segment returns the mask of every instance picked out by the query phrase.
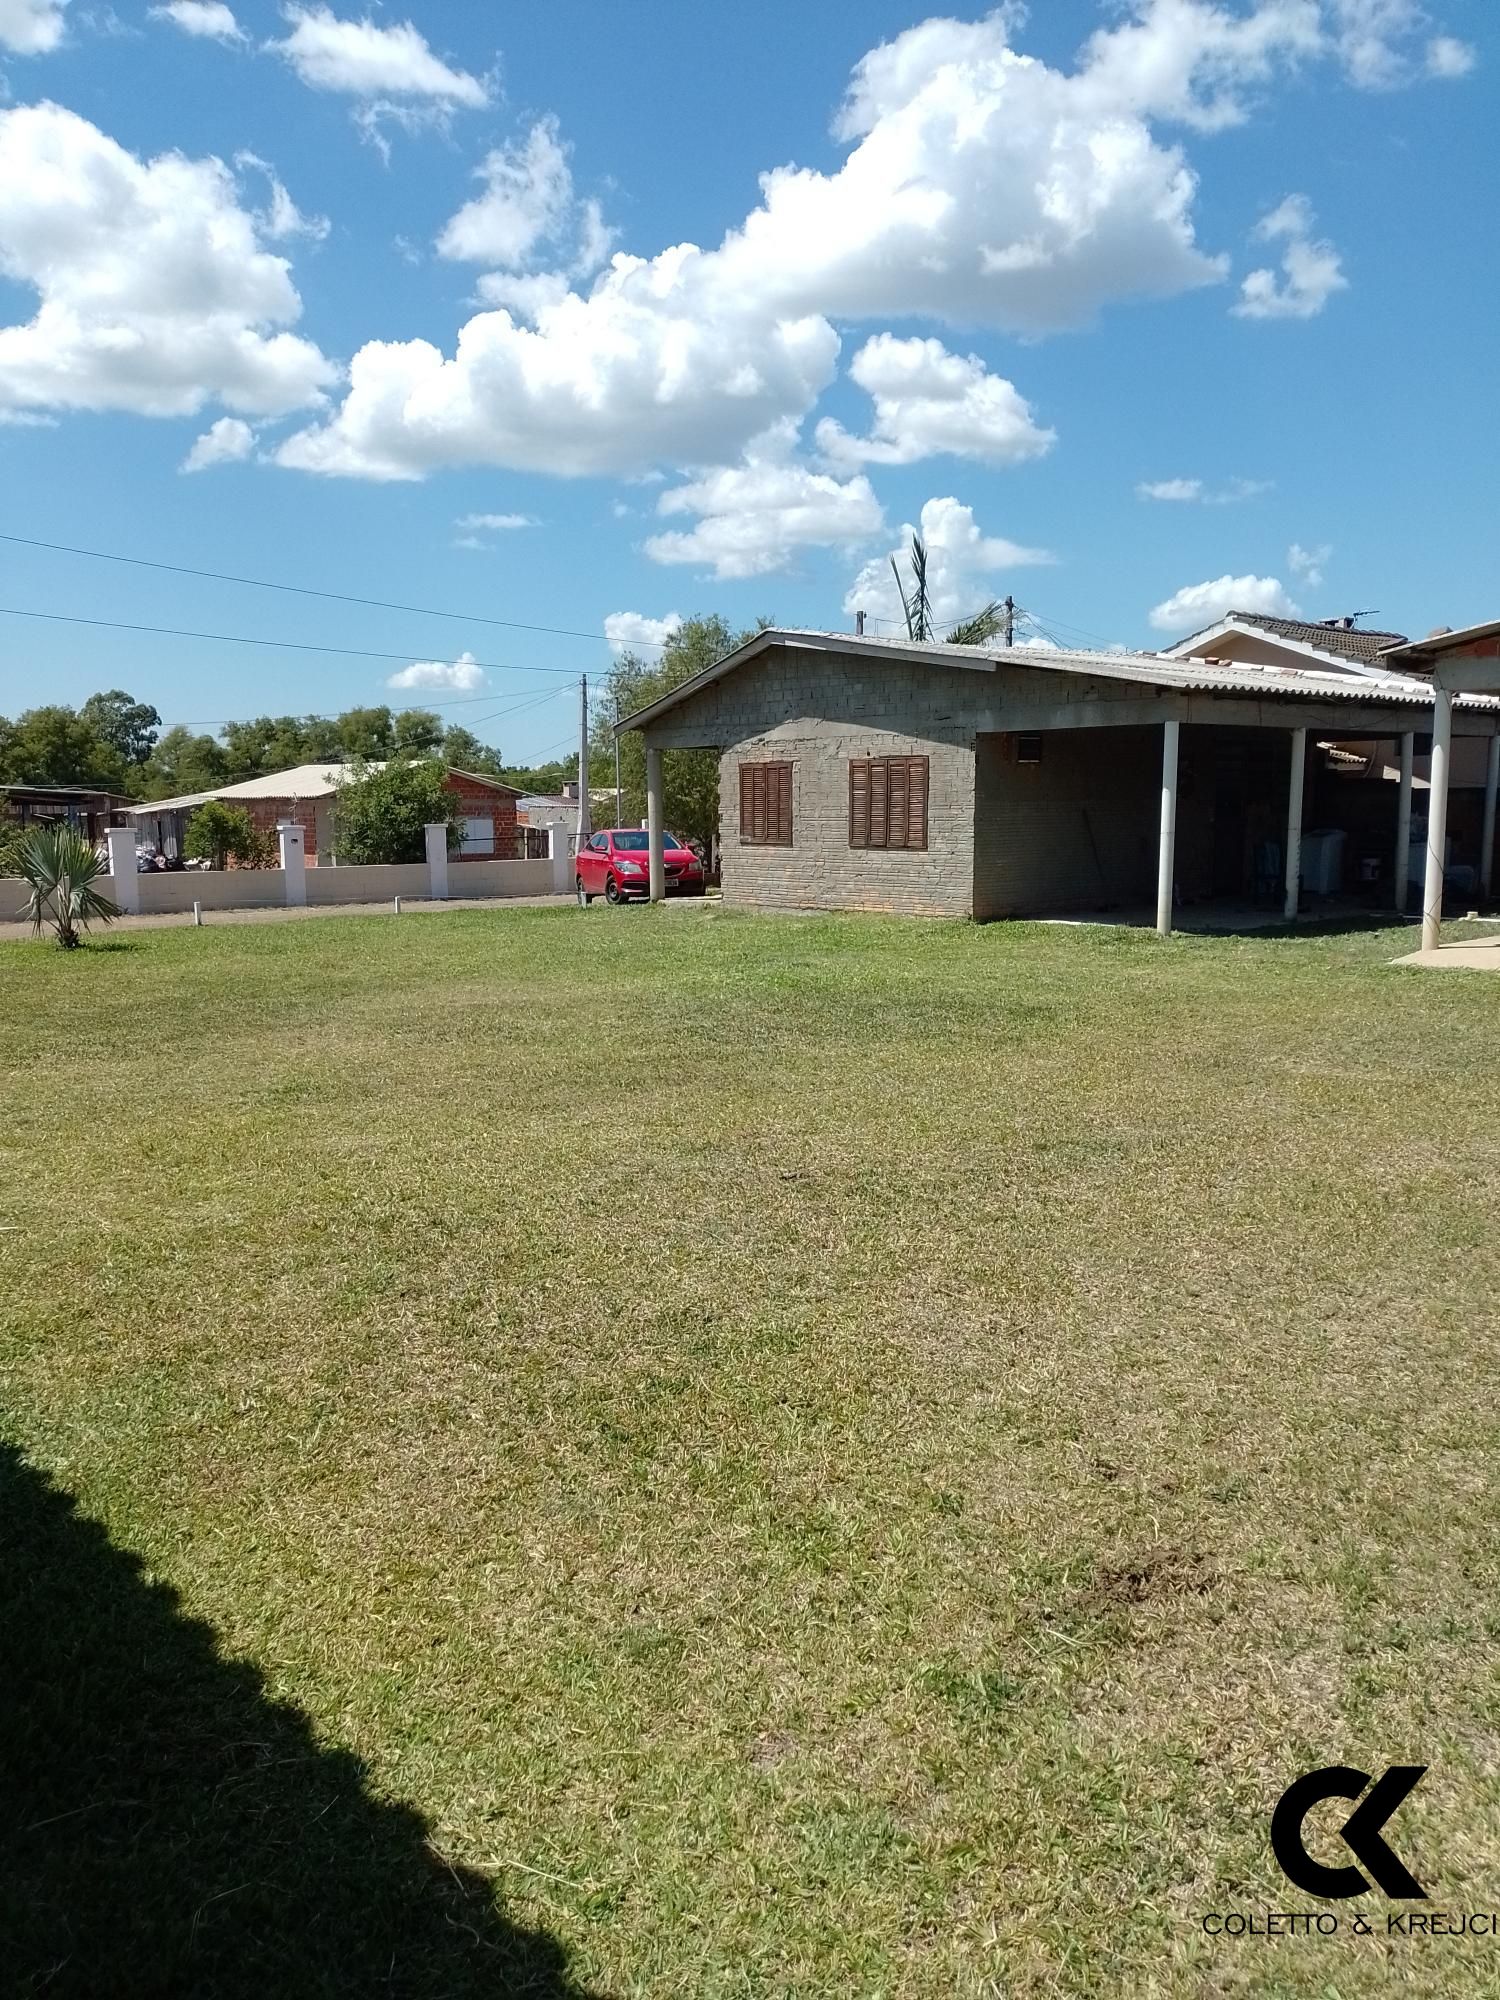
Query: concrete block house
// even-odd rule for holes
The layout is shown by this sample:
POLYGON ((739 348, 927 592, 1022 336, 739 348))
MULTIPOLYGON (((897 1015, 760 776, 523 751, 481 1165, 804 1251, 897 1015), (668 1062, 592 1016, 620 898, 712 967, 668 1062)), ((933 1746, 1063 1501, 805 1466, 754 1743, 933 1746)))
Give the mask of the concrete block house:
MULTIPOLYGON (((336 858, 335 797, 346 768, 345 764, 308 764, 203 792, 131 807, 140 844, 177 857, 191 812, 209 800, 221 800, 245 809, 256 829, 274 837, 277 826, 288 823, 302 827, 307 866, 330 865, 336 858)), ((461 843, 449 859, 513 860, 518 852, 516 790, 489 776, 449 768, 445 786, 456 796, 461 817, 461 843)))
MULTIPOLYGON (((1433 686, 1417 675, 1327 656, 1286 665, 1146 654, 916 644, 826 632, 769 629, 619 725, 645 737, 653 894, 660 892, 661 755, 678 747, 718 751, 724 902, 738 906, 865 910, 985 918, 1143 906, 1170 930, 1175 909, 1191 902, 1268 900, 1295 914, 1302 886, 1303 840, 1325 831, 1322 768, 1308 741, 1362 736, 1403 739, 1432 726, 1433 686)), ((1392 791, 1376 857, 1393 902, 1403 899, 1407 875, 1394 859, 1410 825, 1410 782, 1392 791)), ((1500 701, 1460 697, 1454 733, 1491 739, 1500 725, 1500 701)))

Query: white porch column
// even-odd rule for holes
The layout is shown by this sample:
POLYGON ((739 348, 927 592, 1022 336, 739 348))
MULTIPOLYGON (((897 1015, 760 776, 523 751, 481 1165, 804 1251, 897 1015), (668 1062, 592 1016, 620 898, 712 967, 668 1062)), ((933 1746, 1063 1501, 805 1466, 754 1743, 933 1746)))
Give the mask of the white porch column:
POLYGON ((287 906, 304 906, 307 900, 305 870, 304 831, 301 826, 291 822, 280 822, 277 827, 281 865, 284 874, 285 902, 287 906))
POLYGON ((665 894, 665 879, 663 839, 664 827, 662 765, 662 751, 648 746, 646 753, 647 818, 649 850, 649 892, 652 903, 662 902, 665 894))
POLYGON ((113 900, 121 913, 138 913, 141 906, 139 875, 137 867, 137 834, 134 826, 108 828, 106 832, 113 900))
POLYGON ((448 829, 446 823, 431 823, 424 826, 427 865, 429 877, 429 895, 434 900, 446 900, 448 896, 448 829))
POLYGON ((1397 913, 1405 912, 1409 891, 1409 859, 1414 756, 1414 732, 1407 731, 1400 737, 1400 769, 1395 860, 1394 907, 1397 913))
POLYGON ((1430 777, 1427 847, 1422 920, 1422 950, 1435 949, 1439 943, 1443 897, 1450 753, 1451 749, 1453 694, 1440 686, 1435 689, 1430 777))
POLYGON ((1306 728, 1298 728, 1291 731, 1291 765, 1289 783, 1286 852, 1286 889, 1284 913, 1288 922, 1296 918, 1299 907, 1303 803, 1306 753, 1306 728))
POLYGON ((1175 843, 1180 723, 1174 718, 1163 723, 1163 750, 1156 929, 1164 937, 1171 933, 1175 868, 1175 843))
POLYGON ((1490 899, 1493 881, 1493 863, 1497 810, 1497 797, 1500 793, 1500 735, 1495 735, 1489 740, 1483 815, 1480 872, 1481 897, 1487 903, 1490 899))

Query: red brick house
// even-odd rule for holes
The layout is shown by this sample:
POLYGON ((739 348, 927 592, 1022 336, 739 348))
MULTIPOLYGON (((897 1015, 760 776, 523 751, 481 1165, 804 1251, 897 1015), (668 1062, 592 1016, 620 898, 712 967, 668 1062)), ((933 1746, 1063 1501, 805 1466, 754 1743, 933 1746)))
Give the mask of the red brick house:
MULTIPOLYGON (((277 825, 288 822, 302 826, 307 865, 330 865, 336 854, 335 794, 347 767, 338 763, 307 764, 211 790, 131 807, 126 815, 136 823, 140 844, 176 858, 192 811, 209 800, 222 800, 245 809, 256 829, 273 836, 277 825)), ((494 778, 449 767, 446 788, 455 795, 460 815, 460 842, 450 858, 456 862, 473 859, 515 859, 518 849, 516 806, 518 791, 494 778)))

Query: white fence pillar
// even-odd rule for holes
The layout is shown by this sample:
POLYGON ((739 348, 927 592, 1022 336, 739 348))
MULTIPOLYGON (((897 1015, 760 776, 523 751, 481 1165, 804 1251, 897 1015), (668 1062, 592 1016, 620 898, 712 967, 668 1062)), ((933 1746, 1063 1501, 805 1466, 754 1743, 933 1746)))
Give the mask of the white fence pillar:
POLYGON ((1289 781, 1284 915, 1289 922, 1299 915, 1303 804, 1305 779, 1307 731, 1304 727, 1291 730, 1291 765, 1289 781))
POLYGON ((554 893, 571 894, 574 888, 575 867, 574 858, 570 848, 567 830, 564 826, 553 824, 546 829, 548 838, 548 857, 552 865, 552 885, 554 893))
POLYGON ((430 897, 434 900, 446 900, 448 896, 448 828, 446 823, 431 823, 424 826, 430 897))
POLYGON ((1180 724, 1175 718, 1163 723, 1163 751, 1157 899, 1157 932, 1164 937, 1171 933, 1175 868, 1175 844, 1180 724))
POLYGON ((1429 785, 1427 846, 1422 921, 1422 950, 1436 949, 1440 940, 1446 855, 1446 829, 1453 704, 1453 695, 1448 689, 1435 689, 1429 785))
POLYGON ((1404 913, 1409 895, 1410 851, 1414 755, 1414 733, 1409 731, 1400 737, 1400 775, 1398 799, 1394 893, 1394 907, 1397 913, 1404 913))
POLYGON ((137 865, 137 836, 135 826, 107 828, 106 837, 112 886, 112 897, 120 913, 138 913, 141 906, 139 877, 137 865))
POLYGON ((280 822, 278 827, 281 867, 284 873, 285 901, 287 906, 304 906, 307 900, 305 871, 304 828, 292 822, 280 822))

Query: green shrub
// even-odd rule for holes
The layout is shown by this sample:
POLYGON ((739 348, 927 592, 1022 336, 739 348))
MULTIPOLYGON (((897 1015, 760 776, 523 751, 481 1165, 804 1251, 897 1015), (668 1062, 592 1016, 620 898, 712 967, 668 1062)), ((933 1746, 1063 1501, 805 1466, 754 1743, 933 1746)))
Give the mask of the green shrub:
POLYGON ((346 865, 409 863, 425 860, 425 826, 441 822, 447 826, 449 849, 457 846, 459 810, 456 796, 446 789, 446 766, 429 758, 392 761, 382 766, 356 765, 337 790, 335 843, 339 861, 346 865))
POLYGON ((209 800, 196 809, 189 820, 183 843, 184 854, 187 859, 207 860, 213 868, 223 870, 232 858, 244 865, 250 865, 259 845, 255 828, 247 811, 219 800, 209 800))

